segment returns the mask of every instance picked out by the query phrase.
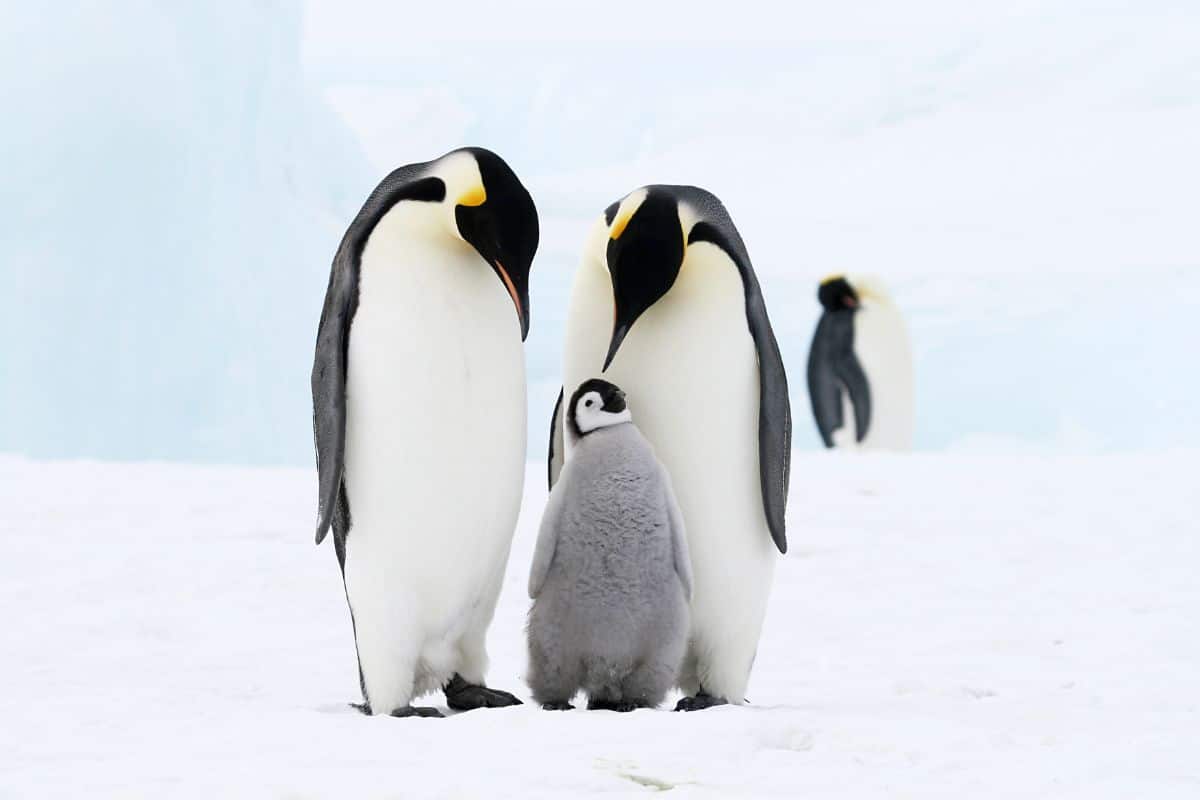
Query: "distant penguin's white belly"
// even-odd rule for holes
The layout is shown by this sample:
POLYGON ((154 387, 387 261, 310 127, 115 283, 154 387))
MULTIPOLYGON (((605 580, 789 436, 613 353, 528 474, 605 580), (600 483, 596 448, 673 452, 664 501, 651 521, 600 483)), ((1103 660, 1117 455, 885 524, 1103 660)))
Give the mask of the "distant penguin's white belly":
POLYGON ((349 336, 345 481, 351 516, 344 574, 369 694, 403 704, 408 697, 372 687, 372 675, 415 670, 418 694, 453 666, 455 642, 482 612, 489 621, 505 566, 522 495, 526 436, 525 370, 519 323, 512 301, 494 272, 466 245, 455 249, 409 236, 385 217, 372 235, 363 253, 358 306, 349 336))
MULTIPOLYGON (((735 267, 709 243, 691 244, 675 286, 634 324, 604 377, 626 390, 633 419, 668 470, 684 517, 694 571, 693 636, 733 656, 735 662, 713 668, 729 672, 730 699, 739 701, 765 611, 776 553, 763 509, 758 454, 759 382, 756 352, 745 315, 744 287, 735 267)), ((604 265, 585 264, 580 270, 573 293, 566 345, 565 372, 567 396, 586 378, 599 376, 613 324, 611 289, 604 265)), ((722 689, 718 675, 709 678, 709 689, 722 689)))
MULTIPOLYGON (((898 312, 889 305, 867 304, 854 315, 854 350, 867 377, 872 399, 871 421, 866 437, 857 446, 861 449, 908 451, 912 446, 914 423, 914 396, 912 360, 906 327, 898 312)), ((845 396, 846 412, 842 418, 850 422, 842 433, 849 432, 843 439, 853 441, 853 410, 845 396)))

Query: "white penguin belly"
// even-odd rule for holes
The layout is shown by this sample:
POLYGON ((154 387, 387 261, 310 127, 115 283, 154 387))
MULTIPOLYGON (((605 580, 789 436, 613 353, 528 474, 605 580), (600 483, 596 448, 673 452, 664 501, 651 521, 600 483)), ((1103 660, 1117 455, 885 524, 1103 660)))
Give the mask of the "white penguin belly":
MULTIPOLYGON (((668 470, 685 520, 694 573, 691 659, 699 659, 699 680, 708 691, 741 703, 766 608, 776 555, 763 508, 758 455, 759 381, 756 351, 746 323, 743 283, 734 265, 713 244, 691 244, 675 286, 634 324, 604 377, 626 390, 633 418, 668 470)), ((567 335, 565 372, 567 395, 586 378, 599 375, 612 327, 611 286, 603 264, 584 264, 576 280, 567 335)))
POLYGON ((372 706, 385 712, 438 685, 459 667, 461 638, 473 632, 481 639, 495 607, 522 495, 526 433, 525 371, 519 323, 512 301, 493 271, 466 245, 456 249, 406 236, 400 223, 389 225, 391 213, 376 228, 363 253, 358 306, 349 337, 345 482, 351 517, 345 564, 346 591, 354 617, 359 656, 372 706))
MULTIPOLYGON (((911 449, 914 425, 914 397, 912 360, 906 327, 897 310, 889 305, 868 303, 854 315, 854 349, 868 381, 872 399, 871 421, 866 437, 856 447, 863 449, 907 451, 911 449)), ((853 409, 843 419, 850 421, 846 428, 849 446, 853 447, 853 409)))

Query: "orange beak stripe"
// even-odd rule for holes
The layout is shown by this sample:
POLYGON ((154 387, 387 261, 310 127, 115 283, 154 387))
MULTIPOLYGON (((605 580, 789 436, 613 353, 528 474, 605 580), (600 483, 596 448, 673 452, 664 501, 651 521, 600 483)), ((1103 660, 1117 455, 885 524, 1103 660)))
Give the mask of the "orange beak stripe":
POLYGON ((494 263, 514 303, 520 323, 524 328, 524 318, 517 290, 501 262, 497 259, 494 263))

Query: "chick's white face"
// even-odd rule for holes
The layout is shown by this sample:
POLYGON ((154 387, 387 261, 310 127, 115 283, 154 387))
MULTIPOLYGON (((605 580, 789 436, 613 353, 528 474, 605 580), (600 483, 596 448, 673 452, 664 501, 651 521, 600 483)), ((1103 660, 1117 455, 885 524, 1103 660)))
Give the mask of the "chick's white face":
MULTIPOLYGON (((575 421, 581 434, 586 434, 597 429, 632 421, 630 411, 623 401, 619 403, 620 410, 606 410, 605 400, 598 391, 590 391, 579 397, 574 412, 575 421)), ((614 405, 613 401, 610 397, 608 404, 610 408, 614 405)))

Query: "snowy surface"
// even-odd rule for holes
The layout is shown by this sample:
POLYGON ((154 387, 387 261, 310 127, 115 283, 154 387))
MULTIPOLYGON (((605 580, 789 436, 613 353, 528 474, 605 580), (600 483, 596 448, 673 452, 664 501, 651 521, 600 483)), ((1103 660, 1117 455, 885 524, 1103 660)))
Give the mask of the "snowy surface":
MULTIPOLYGON (((781 562, 747 706, 686 715, 663 711, 547 713, 528 705, 437 720, 365 718, 346 707, 358 694, 350 629, 332 547, 312 547, 313 477, 310 471, 0 460, 0 527, 5 533, 5 557, 0 564, 0 606, 6 609, 0 684, 0 796, 503 797, 633 796, 666 789, 678 797, 879 797, 1194 798, 1200 795, 1200 586, 1194 451, 1157 456, 980 455, 969 452, 899 456, 796 455, 790 525, 792 552, 781 562)), ((541 464, 531 464, 523 516, 491 637, 491 683, 522 694, 524 582, 543 496, 541 464)))

